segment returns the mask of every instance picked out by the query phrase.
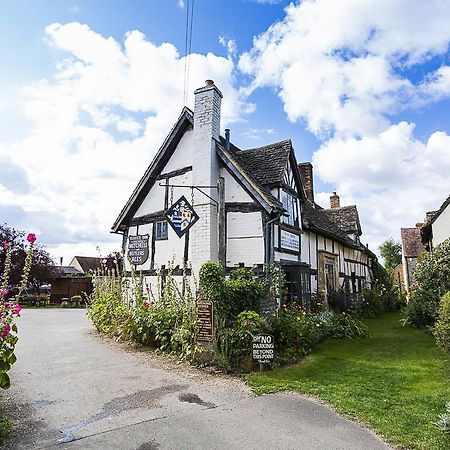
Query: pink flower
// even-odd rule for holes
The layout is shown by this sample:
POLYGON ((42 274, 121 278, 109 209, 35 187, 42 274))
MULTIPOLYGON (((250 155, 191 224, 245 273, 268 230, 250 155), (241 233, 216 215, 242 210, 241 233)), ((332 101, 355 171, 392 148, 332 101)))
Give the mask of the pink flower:
POLYGON ((6 251, 9 247, 9 243, 7 241, 3 241, 3 247, 6 251))
POLYGON ((0 298, 2 298, 6 296, 8 292, 8 289, 0 289, 0 298))
POLYGON ((5 327, 2 333, 1 337, 4 338, 9 334, 11 330, 11 326, 7 323, 6 322, 5 327))
POLYGON ((4 302, 3 305, 4 308, 9 309, 11 305, 10 304, 9 302, 4 302))
POLYGON ((27 241, 32 244, 36 241, 36 235, 33 233, 29 233, 27 237, 27 241))
POLYGON ((15 304, 13 308, 14 308, 13 311, 15 314, 19 315, 21 310, 22 310, 21 306, 19 304, 15 304))

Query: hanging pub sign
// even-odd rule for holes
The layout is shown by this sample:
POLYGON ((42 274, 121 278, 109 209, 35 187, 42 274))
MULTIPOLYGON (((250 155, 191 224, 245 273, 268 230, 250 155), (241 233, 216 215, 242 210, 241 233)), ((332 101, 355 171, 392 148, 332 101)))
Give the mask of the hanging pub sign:
POLYGON ((252 357, 254 363, 265 364, 273 362, 274 354, 274 339, 272 335, 265 334, 261 335, 253 336, 252 343, 252 357))
POLYGON ((180 238, 198 221, 199 217, 191 205, 183 195, 165 212, 165 216, 168 222, 176 233, 180 238))
POLYGON ((148 234, 144 235, 133 235, 129 236, 128 250, 128 254, 132 264, 135 265, 140 265, 144 264, 147 260, 149 256, 149 235, 148 234))

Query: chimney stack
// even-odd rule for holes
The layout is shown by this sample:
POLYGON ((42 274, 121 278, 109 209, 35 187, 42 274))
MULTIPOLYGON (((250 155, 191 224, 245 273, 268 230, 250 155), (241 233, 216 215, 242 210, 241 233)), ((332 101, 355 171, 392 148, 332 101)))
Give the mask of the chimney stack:
POLYGON ((301 181, 303 185, 307 199, 314 203, 313 175, 313 165, 309 162, 299 163, 298 165, 301 181))
POLYGON ((332 209, 339 208, 340 208, 340 199, 339 195, 335 194, 337 193, 335 192, 334 191, 332 196, 330 196, 330 206, 332 209))

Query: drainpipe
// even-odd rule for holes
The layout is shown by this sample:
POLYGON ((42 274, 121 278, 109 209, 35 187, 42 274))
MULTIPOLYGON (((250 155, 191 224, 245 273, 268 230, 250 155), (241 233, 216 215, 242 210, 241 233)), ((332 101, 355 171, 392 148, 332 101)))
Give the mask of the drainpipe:
POLYGON ((269 265, 271 261, 271 243, 272 245, 271 238, 271 225, 279 221, 280 217, 278 216, 273 219, 269 221, 264 224, 264 231, 265 253, 265 273, 266 279, 269 279, 269 265))

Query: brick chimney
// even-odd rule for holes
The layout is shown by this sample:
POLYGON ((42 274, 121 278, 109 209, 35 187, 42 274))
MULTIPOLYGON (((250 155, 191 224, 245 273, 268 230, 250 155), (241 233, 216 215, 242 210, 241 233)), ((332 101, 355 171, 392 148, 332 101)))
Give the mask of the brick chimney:
POLYGON ((340 199, 339 195, 335 194, 337 193, 335 192, 334 191, 332 196, 330 196, 330 206, 332 209, 339 208, 340 206, 340 199))
POLYGON ((299 163, 298 165, 301 181, 305 190, 306 196, 309 201, 314 202, 313 176, 313 165, 309 162, 299 163))

